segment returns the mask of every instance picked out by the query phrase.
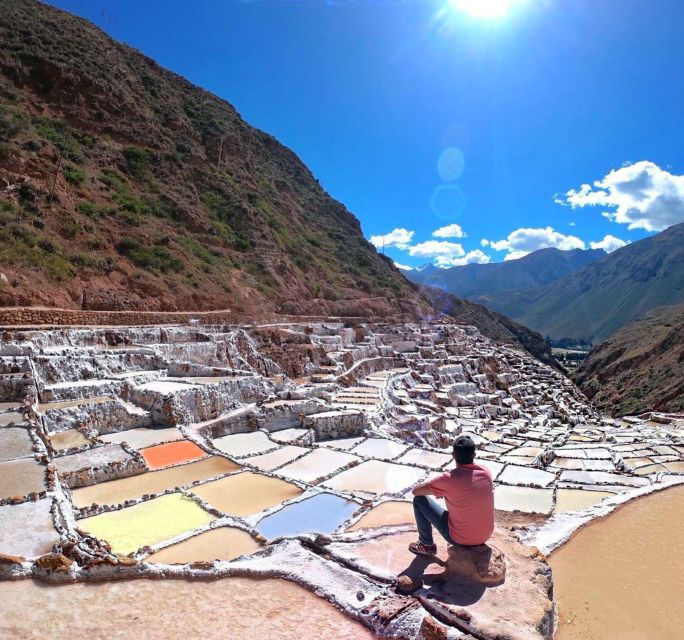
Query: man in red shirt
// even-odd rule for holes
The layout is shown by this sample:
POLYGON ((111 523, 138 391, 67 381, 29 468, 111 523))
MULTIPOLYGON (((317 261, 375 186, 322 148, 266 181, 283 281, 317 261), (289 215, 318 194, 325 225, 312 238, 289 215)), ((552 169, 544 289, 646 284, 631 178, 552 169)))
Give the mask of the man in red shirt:
POLYGON ((459 436, 454 443, 453 452, 456 463, 455 469, 416 486, 413 490, 413 505, 420 541, 409 545, 409 550, 416 555, 434 555, 437 549, 433 539, 433 526, 449 544, 478 545, 487 541, 492 534, 494 527, 494 505, 492 476, 490 470, 483 466, 473 463, 475 456, 475 444, 469 436, 459 436), (442 508, 439 504, 428 496, 444 497, 447 509, 442 508))

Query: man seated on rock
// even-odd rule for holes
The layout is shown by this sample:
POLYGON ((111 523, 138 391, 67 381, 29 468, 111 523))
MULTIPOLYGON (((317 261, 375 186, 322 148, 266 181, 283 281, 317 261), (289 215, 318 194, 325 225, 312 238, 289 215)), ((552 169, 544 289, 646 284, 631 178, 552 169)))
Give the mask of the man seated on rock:
POLYGON ((413 490, 413 504, 419 539, 418 543, 409 544, 409 550, 416 555, 435 555, 437 548, 433 538, 433 526, 449 544, 478 545, 485 543, 494 531, 494 507, 492 475, 488 468, 473 463, 475 456, 475 444, 469 436, 459 436, 453 446, 453 453, 456 463, 456 468, 416 486, 413 490), (444 497, 447 509, 442 508, 437 502, 427 496, 444 497))

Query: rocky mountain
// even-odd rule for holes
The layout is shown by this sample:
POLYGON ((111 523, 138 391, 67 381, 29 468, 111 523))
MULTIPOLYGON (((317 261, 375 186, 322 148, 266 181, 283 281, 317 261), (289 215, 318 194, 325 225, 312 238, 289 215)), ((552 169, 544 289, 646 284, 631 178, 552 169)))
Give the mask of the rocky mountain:
POLYGON ((341 204, 330 197, 296 155, 271 136, 248 125, 231 105, 157 65, 154 61, 117 42, 85 20, 32 0, 0 0, 0 279, 0 306, 41 305, 69 308, 186 310, 229 309, 246 313, 273 311, 292 313, 386 314, 423 305, 411 284, 363 237, 358 220, 341 204))
MULTIPOLYGON (((481 264, 472 264, 442 269, 430 265, 418 270, 406 272, 407 277, 416 284, 434 286, 445 290, 455 295, 477 302, 495 310, 500 310, 499 298, 512 301, 517 297, 524 299, 526 292, 549 284, 588 265, 606 255, 603 250, 577 250, 564 251, 554 248, 546 248, 533 252, 522 258, 499 263, 481 264)), ((506 306, 511 306, 511 302, 507 302, 506 306)))
POLYGON ((684 303, 684 223, 679 223, 658 234, 623 247, 568 276, 529 293, 524 303, 526 307, 522 312, 506 313, 517 321, 555 339, 568 338, 581 339, 596 342, 603 340, 628 323, 639 318, 653 308, 684 303))
POLYGON ((637 413, 652 409, 676 412, 684 410, 684 304, 653 309, 642 318, 625 326, 591 351, 588 357, 572 376, 585 393, 599 407, 619 415, 637 413))

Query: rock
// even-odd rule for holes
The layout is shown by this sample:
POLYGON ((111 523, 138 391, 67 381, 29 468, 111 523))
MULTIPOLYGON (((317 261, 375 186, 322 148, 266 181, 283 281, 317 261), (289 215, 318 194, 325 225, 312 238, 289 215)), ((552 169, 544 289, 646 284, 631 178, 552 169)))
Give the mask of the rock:
POLYGON ((438 622, 431 616, 427 615, 423 620, 420 629, 418 637, 419 640, 446 640, 448 637, 448 632, 446 628, 438 622))
POLYGON ((37 559, 34 564, 35 568, 43 572, 49 573, 58 572, 68 572, 74 562, 61 553, 50 553, 42 556, 37 559))
POLYGON ((448 558, 445 570, 445 580, 462 580, 486 586, 501 585, 506 579, 506 564, 504 554, 495 546, 484 544, 483 545, 471 546, 453 545, 448 548, 448 558))
POLYGON ((409 595, 423 587, 423 580, 419 577, 414 577, 407 575, 400 575, 397 580, 396 587, 397 593, 404 595, 409 595))

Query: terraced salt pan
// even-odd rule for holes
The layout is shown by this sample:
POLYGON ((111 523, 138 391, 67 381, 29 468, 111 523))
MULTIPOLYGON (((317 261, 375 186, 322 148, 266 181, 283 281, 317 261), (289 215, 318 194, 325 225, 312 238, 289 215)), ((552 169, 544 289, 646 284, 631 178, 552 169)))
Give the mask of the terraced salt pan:
POLYGON ((111 443, 116 443, 127 442, 133 449, 140 449, 164 443, 183 439, 183 435, 177 427, 171 427, 169 428, 156 429, 148 428, 137 428, 99 436, 101 440, 111 443))
POLYGON ((271 439, 280 443, 289 444, 297 442, 309 433, 309 429, 303 428, 290 428, 282 430, 270 434, 271 439))
POLYGON ((147 465, 151 470, 160 469, 169 466, 199 459, 205 457, 207 454, 193 442, 185 440, 175 442, 167 443, 144 449, 140 451, 147 465))
POLYGON ((404 464, 425 466, 436 470, 441 469, 453 461, 453 455, 446 453, 442 453, 415 448, 411 448, 396 460, 404 464))
POLYGON ((245 531, 232 527, 222 527, 206 531, 156 552, 147 557, 145 561, 154 563, 181 564, 202 561, 210 562, 216 560, 230 561, 240 556, 252 554, 260 548, 259 544, 245 531))
POLYGON ((109 464, 118 463, 126 464, 134 460, 133 456, 119 445, 106 445, 89 449, 76 453, 53 458, 52 463, 60 474, 68 474, 95 467, 101 467, 109 464))
POLYGON ((294 446, 283 446, 275 451, 246 459, 246 462, 260 469, 268 471, 275 469, 288 463, 310 451, 311 450, 304 447, 294 446))
POLYGON ((56 450, 67 450, 73 448, 77 448, 86 445, 91 444, 91 440, 86 437, 82 432, 77 429, 67 429, 67 430, 47 435, 50 443, 54 448, 56 450))
POLYGON ((495 501, 495 509, 506 511, 518 511, 526 513, 532 513, 549 514, 553 506, 553 489, 534 488, 515 486, 499 485, 495 487, 494 495, 495 501))
POLYGON ((322 493, 309 498, 291 504, 261 520, 257 526, 260 533, 268 539, 284 536, 290 536, 308 533, 317 533, 328 534, 332 533, 359 508, 359 504, 328 493, 322 493))
POLYGON ((356 461, 361 462, 359 457, 346 453, 332 450, 325 448, 319 448, 313 450, 305 456, 279 469, 277 473, 288 478, 304 482, 311 483, 318 479, 326 476, 341 468, 346 466, 352 462, 356 461))
POLYGON ((194 638, 209 640, 243 639, 261 637, 282 640, 318 640, 332 638, 339 640, 372 640, 376 636, 360 624, 346 616, 330 603, 292 582, 276 579, 226 578, 212 581, 168 580, 136 580, 93 583, 75 583, 48 587, 34 580, 0 581, 0 601, 13 603, 11 607, 5 607, 0 622, 0 636, 8 638, 68 638, 72 640, 92 640, 96 638, 137 638, 175 640, 194 638), (160 625, 160 612, 163 612, 163 625, 160 625))
POLYGON ((576 471, 568 470, 561 473, 560 480, 563 481, 584 484, 613 484, 637 487, 645 486, 649 484, 649 480, 645 478, 636 477, 604 472, 576 471))
POLYGON ((33 442, 27 429, 19 427, 7 427, 0 430, 0 462, 29 456, 33 454, 33 442))
MULTIPOLYGON (((62 401, 58 401, 39 404, 37 411, 42 414, 55 410, 61 410, 79 407, 87 405, 95 405, 113 401, 115 399, 111 396, 99 396, 101 397, 96 397, 62 401)), ((81 381, 85 383, 89 381, 81 381)), ((108 381, 101 381, 105 383, 108 381)))
POLYGON ((26 421, 22 413, 16 412, 7 412, 5 413, 0 413, 0 427, 8 426, 10 425, 17 424, 17 425, 21 424, 26 421))
POLYGON ((133 506, 79 520, 79 527, 89 533, 109 542, 115 553, 127 555, 147 545, 152 546, 209 523, 215 519, 213 515, 204 510, 194 501, 180 493, 172 493, 133 506))
POLYGON ((0 554, 19 556, 30 559, 50 552, 54 544, 60 542, 60 537, 54 527, 51 512, 52 500, 46 498, 36 501, 30 501, 15 505, 6 505, 0 506, 0 554))
POLYGON ((513 485, 530 485, 542 487, 546 487, 552 484, 556 478, 554 474, 534 468, 509 465, 498 476, 497 481, 513 485))
POLYGON ((264 453, 270 450, 275 449, 278 445, 269 439, 265 433, 260 431, 230 435, 214 439, 213 444, 217 449, 233 457, 238 457, 264 453))
POLYGON ((26 496, 31 493, 38 493, 46 490, 47 486, 46 481, 46 467, 32 457, 23 458, 0 463, 0 499, 26 496))
POLYGON ((160 493, 168 489, 188 485, 194 482, 237 471, 240 467, 231 461, 221 456, 212 456, 203 460, 156 471, 76 489, 72 493, 74 505, 78 508, 83 508, 92 504, 109 505, 120 504, 127 500, 138 498, 146 494, 153 494, 160 493))
POLYGON ((558 489, 556 495, 556 501, 554 509, 554 513, 562 513, 568 511, 577 511, 587 509, 594 506, 605 498, 614 496, 615 494, 611 492, 601 491, 591 491, 579 489, 558 489))
POLYGON ((324 482, 323 486, 339 491, 360 492, 373 494, 398 493, 409 488, 425 477, 425 471, 412 467, 397 464, 371 460, 336 475, 324 482))
POLYGON ((193 493, 207 502, 213 507, 229 515, 242 516, 254 514, 296 497, 302 493, 302 489, 286 481, 253 472, 242 472, 225 478, 201 485, 192 489, 193 493))
POLYGON ((359 520, 347 529, 347 531, 355 531, 361 529, 367 529, 393 525, 415 524, 415 517, 412 503, 404 501, 386 501, 374 507, 360 518, 359 520))
POLYGON ((393 459, 405 452, 408 448, 406 445, 400 444, 391 440, 382 438, 370 438, 352 449, 351 453, 373 458, 388 459, 393 459))

